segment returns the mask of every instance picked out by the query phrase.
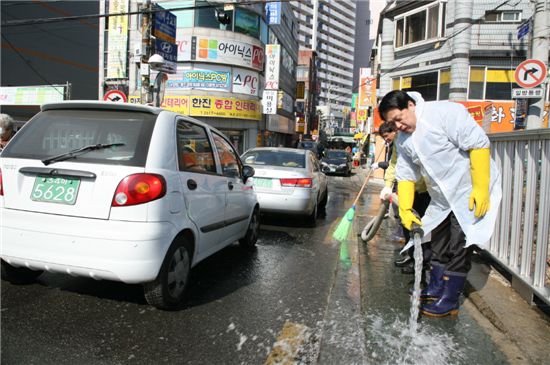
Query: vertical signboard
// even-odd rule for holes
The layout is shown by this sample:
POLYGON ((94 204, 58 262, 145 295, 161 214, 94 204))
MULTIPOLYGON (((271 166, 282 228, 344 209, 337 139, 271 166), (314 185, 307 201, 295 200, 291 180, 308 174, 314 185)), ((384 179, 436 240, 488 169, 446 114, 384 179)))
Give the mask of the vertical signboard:
POLYGON ((265 90, 279 90, 279 81, 280 59, 280 45, 274 44, 267 44, 266 47, 266 60, 265 83, 265 90))
POLYGON ((357 108, 361 109, 376 106, 376 78, 371 77, 370 72, 370 68, 361 68, 360 71, 359 88, 359 92, 357 102, 357 108))
POLYGON ((276 114, 277 110, 277 100, 278 94, 276 90, 265 90, 264 89, 262 102, 263 106, 263 113, 266 114, 276 114))
POLYGON ((281 2, 268 2, 265 7, 266 11, 266 15, 268 22, 269 25, 274 24, 280 24, 281 22, 281 2))
MULTIPOLYGON (((112 16, 108 17, 108 24, 107 67, 106 78, 127 78, 127 67, 128 51, 127 47, 128 43, 128 15, 122 15, 120 16, 112 16)), ((128 13, 128 0, 109 0, 109 14, 124 13, 128 13)))

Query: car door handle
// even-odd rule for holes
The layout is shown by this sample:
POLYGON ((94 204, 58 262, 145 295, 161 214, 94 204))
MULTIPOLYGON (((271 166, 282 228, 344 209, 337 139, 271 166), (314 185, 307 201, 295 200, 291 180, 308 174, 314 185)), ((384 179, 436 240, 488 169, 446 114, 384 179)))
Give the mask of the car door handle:
POLYGON ((197 188, 197 184, 195 180, 191 179, 187 180, 187 186, 189 189, 190 190, 195 190, 197 188))
POLYGON ((232 182, 228 182, 228 186, 229 190, 231 190, 235 187, 234 186, 232 182))

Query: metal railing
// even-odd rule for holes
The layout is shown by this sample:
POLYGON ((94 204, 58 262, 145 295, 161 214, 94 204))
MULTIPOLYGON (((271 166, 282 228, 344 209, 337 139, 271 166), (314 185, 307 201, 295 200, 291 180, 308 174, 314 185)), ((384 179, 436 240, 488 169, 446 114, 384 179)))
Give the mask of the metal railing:
POLYGON ((550 214, 550 129, 537 129, 518 132, 490 134, 492 157, 500 168, 502 175, 502 200, 494 234, 490 242, 488 251, 494 259, 512 274, 512 286, 532 305, 535 296, 550 305, 550 260, 549 256, 550 214))

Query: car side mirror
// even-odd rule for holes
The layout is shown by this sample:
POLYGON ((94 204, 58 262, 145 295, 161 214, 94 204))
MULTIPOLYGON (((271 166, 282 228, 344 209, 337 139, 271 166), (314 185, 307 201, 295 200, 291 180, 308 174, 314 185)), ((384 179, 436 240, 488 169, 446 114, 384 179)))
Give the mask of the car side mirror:
POLYGON ((248 179, 249 178, 254 176, 255 172, 255 171, 253 167, 248 165, 244 165, 243 168, 243 181, 245 184, 248 179))

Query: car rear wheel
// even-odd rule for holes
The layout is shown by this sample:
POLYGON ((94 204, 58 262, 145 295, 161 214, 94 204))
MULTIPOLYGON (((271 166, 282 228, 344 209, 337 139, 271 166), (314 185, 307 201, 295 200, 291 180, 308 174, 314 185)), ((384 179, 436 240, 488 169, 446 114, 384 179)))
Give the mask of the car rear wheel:
POLYGON ((190 245, 184 238, 173 242, 165 257, 160 271, 156 279, 152 282, 143 284, 145 297, 148 303, 153 306, 160 309, 171 310, 179 308, 183 301, 190 274, 191 264, 190 245))
POLYGON ((32 270, 25 267, 15 267, 3 261, 1 263, 1 275, 2 279, 6 280, 14 284, 27 284, 35 282, 36 280, 43 272, 42 270, 32 270))
POLYGON ((327 203, 328 197, 328 189, 326 189, 322 199, 319 203, 319 209, 322 211, 324 211, 327 203))
POLYGON ((314 208, 312 213, 307 217, 307 224, 311 227, 316 227, 316 223, 318 212, 318 205, 316 201, 314 207, 314 208))
POLYGON ((259 235, 260 223, 259 211, 258 208, 255 208, 250 219, 250 222, 246 234, 243 238, 239 240, 239 244, 244 248, 248 250, 252 250, 255 248, 257 240, 259 235))

